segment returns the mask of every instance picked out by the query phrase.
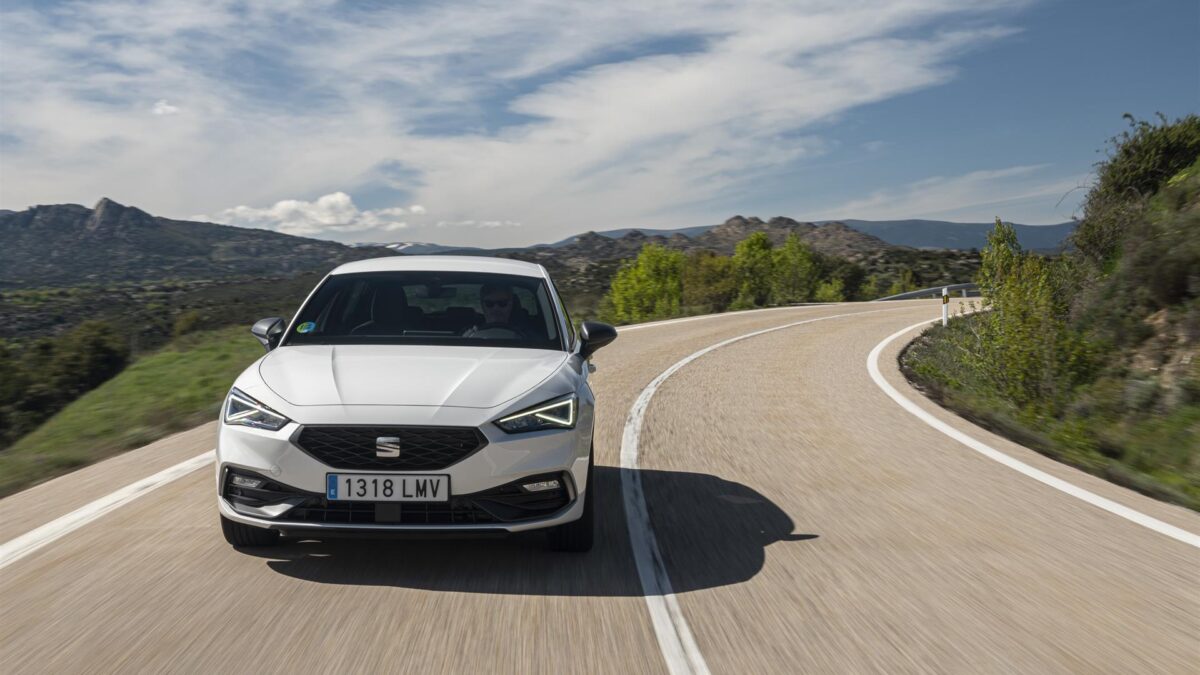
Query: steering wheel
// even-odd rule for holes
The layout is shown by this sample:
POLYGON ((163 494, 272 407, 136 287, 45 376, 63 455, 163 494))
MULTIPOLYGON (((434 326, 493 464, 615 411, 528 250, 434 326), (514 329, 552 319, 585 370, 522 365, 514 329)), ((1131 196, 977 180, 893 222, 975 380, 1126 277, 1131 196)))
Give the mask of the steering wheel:
POLYGON ((475 327, 471 337, 495 338, 504 339, 528 339, 527 335, 518 329, 506 323, 488 322, 475 327))

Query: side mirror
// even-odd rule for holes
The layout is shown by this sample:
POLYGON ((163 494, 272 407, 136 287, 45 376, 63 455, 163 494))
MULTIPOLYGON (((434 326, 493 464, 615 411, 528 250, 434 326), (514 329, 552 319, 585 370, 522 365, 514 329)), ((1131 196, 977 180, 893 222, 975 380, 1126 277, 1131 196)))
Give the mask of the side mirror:
POLYGON ((582 358, 587 359, 596 351, 616 339, 618 331, 612 326, 604 323, 588 321, 584 321, 581 325, 580 330, 581 341, 580 354, 582 358))
POLYGON ((278 317, 271 317, 259 320, 251 327, 251 332, 267 351, 274 349, 278 344, 282 336, 285 329, 285 324, 283 319, 278 317))

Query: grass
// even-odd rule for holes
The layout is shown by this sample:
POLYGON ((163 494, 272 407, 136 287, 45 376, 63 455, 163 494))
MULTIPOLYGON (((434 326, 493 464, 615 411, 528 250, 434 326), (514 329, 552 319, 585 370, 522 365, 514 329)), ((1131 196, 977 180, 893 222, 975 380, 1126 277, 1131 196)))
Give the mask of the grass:
POLYGON ((15 492, 121 452, 141 446, 165 436, 216 419, 221 402, 236 376, 263 353, 262 348, 250 335, 246 326, 190 334, 175 340, 157 352, 142 357, 106 383, 77 399, 48 421, 0 453, 0 497, 15 492))
POLYGON ((910 382, 939 404, 988 429, 1047 456, 1152 497, 1200 511, 1200 409, 1200 401, 1185 402, 1168 411, 1159 411, 1150 406, 1139 414, 1129 414, 1122 401, 1111 400, 1129 395, 1128 381, 1099 380, 1076 391, 1075 403, 1062 417, 1046 417, 1019 410, 964 364, 961 352, 971 317, 953 320, 948 328, 937 326, 924 332, 901 353, 901 367, 910 382))

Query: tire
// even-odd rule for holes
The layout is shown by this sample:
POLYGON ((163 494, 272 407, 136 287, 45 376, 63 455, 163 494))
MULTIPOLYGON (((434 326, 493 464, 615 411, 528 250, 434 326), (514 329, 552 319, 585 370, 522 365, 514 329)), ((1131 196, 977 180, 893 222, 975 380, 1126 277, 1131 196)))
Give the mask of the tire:
POLYGON ((221 516, 221 526, 224 537, 229 544, 237 548, 252 547, 262 547, 273 546, 279 543, 280 535, 278 531, 265 529, 242 524, 221 516))
POLYGON ((549 529, 547 535, 549 546, 552 550, 581 553, 590 551, 594 545, 595 513, 593 507, 594 492, 593 487, 594 463, 594 448, 589 458, 583 513, 578 520, 549 529))

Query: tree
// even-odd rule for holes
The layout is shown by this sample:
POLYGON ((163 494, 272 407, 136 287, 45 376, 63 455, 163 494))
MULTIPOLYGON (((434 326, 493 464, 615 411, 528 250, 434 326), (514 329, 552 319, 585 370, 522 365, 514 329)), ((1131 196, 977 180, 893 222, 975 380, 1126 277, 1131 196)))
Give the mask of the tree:
POLYGON ((23 345, 0 345, 0 431, 0 449, 36 427, 72 401, 117 374, 126 364, 129 354, 125 341, 109 323, 94 320, 84 322, 61 337, 39 339, 23 345))
POLYGON ((815 299, 819 302, 841 302, 845 300, 844 289, 844 285, 841 279, 837 278, 833 278, 822 282, 818 286, 815 295, 815 299))
POLYGON ((1144 203, 1173 177, 1193 163, 1200 154, 1200 116, 1192 114, 1172 122, 1160 113, 1157 124, 1125 115, 1131 129, 1109 140, 1112 148, 1107 159, 1097 165, 1097 183, 1087 195, 1083 205, 1083 219, 1071 237, 1072 242, 1087 262, 1107 272, 1121 252, 1120 245, 1125 237, 1125 225, 1141 220, 1144 203))
POLYGON ((635 260, 622 266, 613 279, 610 290, 602 305, 607 311, 610 306, 611 315, 605 317, 616 323, 627 323, 664 318, 676 315, 680 312, 682 297, 682 279, 685 257, 683 253, 652 244, 646 244, 635 260))
POLYGON ((55 346, 53 358, 49 365, 48 379, 63 396, 63 403, 71 401, 117 374, 125 365, 129 355, 125 341, 110 324, 102 321, 92 320, 81 323, 60 339, 55 346))
POLYGON ((870 274, 859 290, 858 296, 863 300, 873 300, 880 297, 879 278, 877 274, 870 274))
POLYGON ((772 251, 773 246, 765 233, 755 232, 737 244, 733 260, 738 282, 738 295, 735 303, 736 307, 765 306, 772 301, 773 274, 774 262, 772 251))
POLYGON ((697 313, 722 312, 731 304, 737 291, 737 280, 732 259, 707 250, 699 250, 688 255, 683 269, 682 288, 682 306, 686 311, 697 313))
POLYGON ((791 233, 782 246, 774 251, 772 289, 774 300, 780 303, 807 302, 813 298, 820 275, 820 267, 811 247, 804 243, 797 234, 791 233))
POLYGON ((828 271, 821 276, 825 278, 839 280, 842 285, 842 295, 844 299, 855 297, 858 293, 866 275, 864 268, 859 264, 850 262, 844 259, 821 256, 822 267, 828 271))
POLYGON ((915 281, 913 273, 910 269, 904 269, 899 279, 892 282, 885 295, 890 296, 912 291, 920 289, 915 281))
POLYGON ((1022 250, 1013 227, 997 218, 995 227, 982 254, 982 268, 978 278, 984 307, 993 310, 980 316, 979 349, 968 351, 977 370, 1007 398, 1022 409, 1057 414, 1074 386, 1089 377, 1092 365, 1089 345, 1069 324, 1069 294, 1065 293, 1067 269, 1063 264, 1022 250))

